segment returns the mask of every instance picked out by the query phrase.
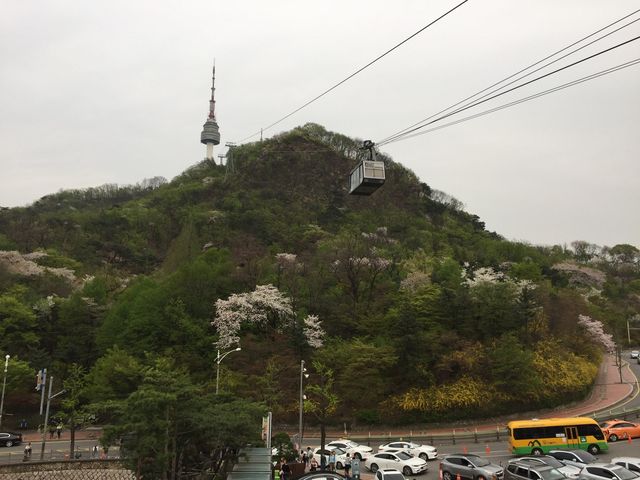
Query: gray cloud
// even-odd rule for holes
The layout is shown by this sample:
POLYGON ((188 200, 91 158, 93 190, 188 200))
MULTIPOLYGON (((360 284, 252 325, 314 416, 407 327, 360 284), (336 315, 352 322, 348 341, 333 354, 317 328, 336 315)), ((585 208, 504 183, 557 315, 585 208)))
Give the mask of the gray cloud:
MULTIPOLYGON (((0 206, 20 206, 62 188, 79 188, 114 182, 126 184, 157 175, 173 177, 205 156, 198 134, 207 115, 211 62, 217 57, 217 112, 223 142, 240 140, 281 117, 345 77, 456 4, 449 1, 360 2, 251 0, 242 2, 193 1, 182 4, 153 1, 95 3, 71 1, 8 2, 0 19, 0 106, 0 206)), ((640 202, 638 121, 640 65, 492 115, 382 148, 428 183, 462 200, 468 211, 478 214, 490 228, 510 238, 545 244, 567 243, 579 238, 603 245, 629 243, 640 246, 640 222, 635 211, 640 202)), ((554 0, 474 0, 324 98, 269 131, 267 136, 311 121, 353 137, 381 139, 448 106, 640 7, 638 1, 554 0)), ((505 97, 504 101, 515 99, 638 57, 638 42, 505 97)), ((640 34, 640 22, 576 55, 576 59, 640 34)))

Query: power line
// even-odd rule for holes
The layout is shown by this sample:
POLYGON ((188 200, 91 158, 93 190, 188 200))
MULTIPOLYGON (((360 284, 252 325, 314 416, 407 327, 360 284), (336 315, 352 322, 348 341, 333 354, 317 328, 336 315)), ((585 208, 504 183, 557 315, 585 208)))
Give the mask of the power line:
POLYGON ((404 44, 434 24, 454 11, 461 6, 470 0, 463 0, 463 1, 423 27, 370 62, 331 87, 315 97, 285 116, 256 132, 242 139, 239 143, 241 143, 273 127, 319 99, 349 80, 384 57, 404 44))
MULTIPOLYGON (((406 131, 443 113, 454 108, 467 101, 505 82, 551 58, 565 51, 595 35, 628 18, 640 12, 640 8, 586 36, 534 63, 503 79, 448 107, 393 134, 377 142, 379 144, 386 143, 396 137, 402 136, 406 131)), ((594 43, 603 39, 640 20, 640 18, 638 18, 608 33, 561 57, 538 68, 515 80, 492 91, 481 98, 496 92, 552 64, 557 62, 566 57, 594 43)))
POLYGON ((396 137, 376 144, 379 146, 394 142, 420 129, 456 114, 474 107, 516 90, 562 71, 606 53, 625 45, 638 40, 640 35, 591 55, 540 76, 504 91, 467 105, 447 114, 441 116, 419 126, 415 127, 396 137))
POLYGON ((440 125, 421 132, 408 135, 389 141, 388 143, 409 139, 462 123, 471 120, 532 100, 579 84, 629 67, 640 63, 640 57, 630 61, 581 78, 523 98, 491 109, 450 122, 446 124, 440 125))

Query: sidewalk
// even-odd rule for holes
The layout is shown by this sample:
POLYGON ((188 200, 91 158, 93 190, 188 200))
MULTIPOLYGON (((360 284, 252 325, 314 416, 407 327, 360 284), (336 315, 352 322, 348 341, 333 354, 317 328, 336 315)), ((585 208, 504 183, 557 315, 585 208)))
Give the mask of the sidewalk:
MULTIPOLYGON (((75 433, 75 440, 95 440, 97 444, 102 432, 102 427, 92 427, 88 429, 76 430, 75 433)), ((46 433, 46 443, 65 442, 70 442, 70 430, 63 430, 59 439, 56 432, 51 438, 49 432, 46 433)), ((42 441, 42 434, 32 430, 32 431, 23 431, 23 444, 30 442, 34 443, 42 441)))

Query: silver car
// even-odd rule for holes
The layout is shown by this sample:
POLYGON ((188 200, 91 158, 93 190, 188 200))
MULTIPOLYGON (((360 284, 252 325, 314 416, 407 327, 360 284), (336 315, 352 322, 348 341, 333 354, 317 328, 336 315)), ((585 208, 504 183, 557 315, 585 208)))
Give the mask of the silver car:
POLYGON ((585 466, 580 473, 578 480, 634 480, 638 478, 637 474, 617 464, 605 463, 600 463, 592 463, 585 466))
POLYGON ((640 458, 636 457, 615 457, 611 459, 611 463, 615 464, 620 465, 637 474, 640 475, 640 458))
POLYGON ((571 465, 566 465, 552 456, 544 455, 543 456, 527 457, 521 457, 509 460, 509 463, 522 462, 535 466, 536 465, 546 465, 555 468, 567 477, 573 479, 577 478, 581 470, 581 468, 571 465))
POLYGON ((442 480, 455 480, 459 474, 462 479, 469 480, 491 480, 495 478, 502 480, 504 473, 504 469, 499 465, 494 464, 483 458, 477 455, 469 454, 452 454, 444 457, 441 462, 442 480))
POLYGON ((528 462, 517 462, 510 462, 505 471, 504 476, 504 480, 566 480, 567 477, 558 470, 547 465, 536 464, 532 464, 528 462))

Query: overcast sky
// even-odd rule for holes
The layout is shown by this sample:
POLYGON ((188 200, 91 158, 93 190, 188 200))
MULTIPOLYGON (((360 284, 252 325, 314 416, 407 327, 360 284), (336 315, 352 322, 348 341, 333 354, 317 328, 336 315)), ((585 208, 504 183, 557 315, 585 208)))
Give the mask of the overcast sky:
MULTIPOLYGON (((160 175, 170 179, 203 158, 206 149, 198 140, 207 115, 213 58, 216 62, 216 109, 222 143, 240 140, 269 125, 354 72, 460 2, 460 0, 412 0, 214 1, 112 0, 108 2, 4 0, 0 22, 0 206, 21 206, 61 189, 82 188, 108 183, 129 184, 160 175)), ((496 113, 407 140, 383 146, 381 150, 416 173, 422 181, 461 200, 468 212, 479 215, 489 229, 511 239, 547 245, 583 240, 602 245, 629 243, 640 247, 640 121, 640 64, 496 113)), ((472 0, 318 101, 265 132, 266 137, 312 121, 349 136, 378 141, 461 100, 640 8, 640 0, 472 0)), ((471 114, 574 80, 640 57, 640 40, 465 112, 471 114)), ((640 20, 530 78, 640 35, 640 20)), ((618 26, 640 17, 639 12, 618 26)))

